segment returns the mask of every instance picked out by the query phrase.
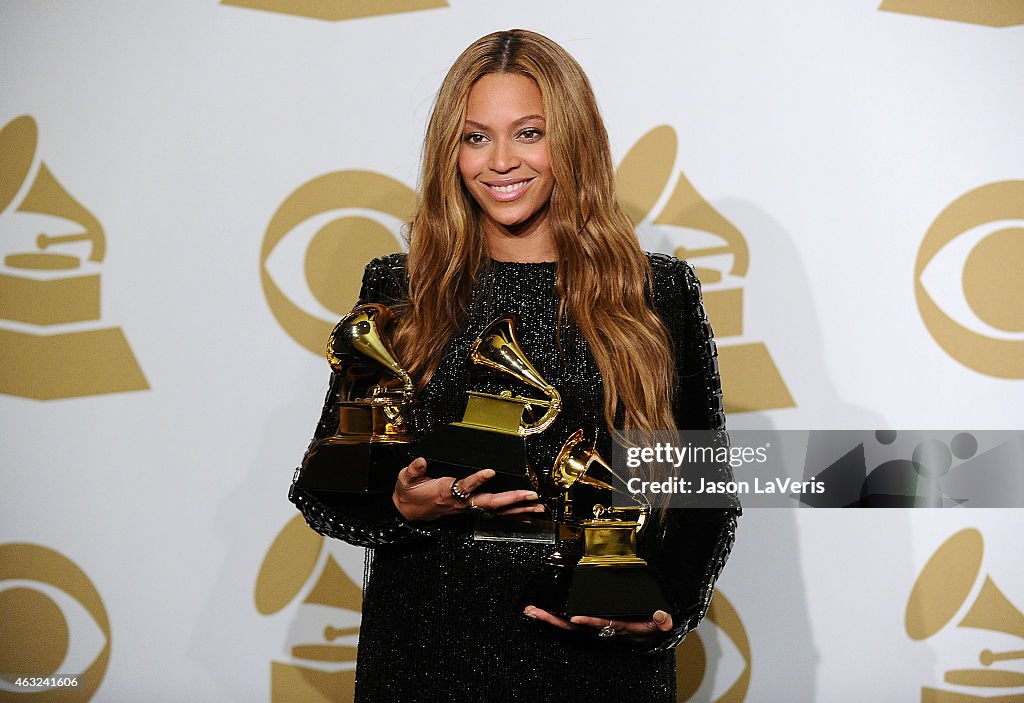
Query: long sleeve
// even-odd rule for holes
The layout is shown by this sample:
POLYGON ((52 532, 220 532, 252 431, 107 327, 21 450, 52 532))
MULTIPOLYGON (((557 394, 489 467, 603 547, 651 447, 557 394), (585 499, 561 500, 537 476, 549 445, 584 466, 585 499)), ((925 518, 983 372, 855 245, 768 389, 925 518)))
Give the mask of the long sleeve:
MULTIPOLYGON (((702 436, 711 436, 716 445, 727 446, 728 442, 716 348, 710 323, 703 306, 699 281, 690 264, 668 256, 656 254, 650 256, 655 278, 655 308, 668 328, 676 358, 677 385, 672 404, 678 430, 702 430, 702 436)), ((740 506, 733 495, 726 507, 704 507, 670 508, 661 522, 657 515, 642 541, 645 557, 661 573, 676 603, 677 612, 672 613, 674 629, 653 651, 669 649, 679 644, 688 632, 696 627, 704 617, 710 604, 716 582, 733 546, 740 506)), ((731 480, 731 470, 724 464, 716 467, 720 480, 731 480)))
MULTIPOLYGON (((343 540, 357 546, 372 547, 422 539, 433 535, 433 528, 405 521, 393 504, 391 494, 338 494, 329 506, 309 492, 298 488, 293 481, 288 497, 302 513, 310 527, 322 535, 343 540)), ((371 261, 365 269, 358 304, 377 303, 393 305, 401 301, 405 287, 404 255, 392 255, 371 261)), ((317 442, 333 434, 338 424, 337 409, 335 403, 340 379, 332 373, 323 409, 307 454, 317 442)))

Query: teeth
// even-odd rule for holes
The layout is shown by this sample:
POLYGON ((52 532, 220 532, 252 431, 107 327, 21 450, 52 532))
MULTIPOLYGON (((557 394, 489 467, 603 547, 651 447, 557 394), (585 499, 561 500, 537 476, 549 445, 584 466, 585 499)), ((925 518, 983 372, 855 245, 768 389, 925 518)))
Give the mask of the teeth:
POLYGON ((519 190, 526 186, 529 181, 522 181, 514 184, 497 186, 489 185, 488 187, 496 191, 503 193, 511 193, 519 190))

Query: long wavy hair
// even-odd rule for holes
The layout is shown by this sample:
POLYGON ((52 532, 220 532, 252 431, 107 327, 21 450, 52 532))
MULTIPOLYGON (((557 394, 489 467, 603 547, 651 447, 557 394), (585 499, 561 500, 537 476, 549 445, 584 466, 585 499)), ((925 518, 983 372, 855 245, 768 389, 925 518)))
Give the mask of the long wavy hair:
POLYGON ((546 116, 546 136, 555 184, 550 200, 549 217, 558 261, 556 291, 560 297, 559 322, 570 320, 587 341, 604 381, 604 415, 608 428, 618 436, 618 428, 648 431, 676 429, 670 402, 675 370, 667 331, 648 303, 647 292, 653 290, 650 263, 641 249, 633 227, 617 201, 609 140, 589 81, 578 63, 561 47, 541 34, 519 29, 489 34, 474 42, 457 58, 440 87, 426 131, 418 206, 409 226, 409 302, 393 338, 397 353, 422 388, 437 368, 446 344, 465 320, 474 283, 491 261, 478 206, 463 185, 457 166, 469 92, 478 79, 491 73, 514 73, 530 77, 540 89, 546 116), (622 425, 614 422, 621 403, 622 425))

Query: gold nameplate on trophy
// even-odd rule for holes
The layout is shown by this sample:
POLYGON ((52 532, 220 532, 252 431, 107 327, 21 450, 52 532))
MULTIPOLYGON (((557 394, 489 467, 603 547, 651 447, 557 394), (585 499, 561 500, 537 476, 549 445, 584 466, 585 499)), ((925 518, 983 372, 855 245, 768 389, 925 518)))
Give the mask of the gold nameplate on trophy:
POLYGON ((381 304, 366 304, 355 308, 340 320, 332 332, 327 344, 326 357, 337 378, 337 395, 334 402, 339 423, 334 434, 313 444, 305 457, 297 481, 297 487, 316 492, 391 492, 398 471, 409 462, 409 451, 416 438, 413 431, 411 407, 414 387, 408 374, 398 363, 384 334, 395 316, 390 308, 381 304))

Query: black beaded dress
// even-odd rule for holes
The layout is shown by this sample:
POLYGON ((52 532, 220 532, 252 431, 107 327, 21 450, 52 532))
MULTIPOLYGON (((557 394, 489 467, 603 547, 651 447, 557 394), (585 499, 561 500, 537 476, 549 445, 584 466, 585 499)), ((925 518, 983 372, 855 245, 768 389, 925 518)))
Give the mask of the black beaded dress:
MULTIPOLYGON (((473 540, 469 515, 426 524, 405 522, 386 496, 355 496, 342 508, 329 508, 293 485, 290 497, 316 532, 373 549, 365 590, 357 665, 356 700, 361 703, 426 703, 628 701, 667 703, 675 700, 675 662, 673 649, 706 613, 716 580, 732 548, 739 509, 673 509, 643 532, 639 554, 660 571, 678 607, 672 615, 676 628, 650 650, 636 651, 619 638, 597 638, 592 630, 568 633, 523 616, 523 595, 539 575, 551 544, 473 540)), ((418 398, 417 426, 420 433, 462 419, 467 389, 498 392, 509 384, 469 369, 469 346, 490 321, 506 313, 516 314, 521 347, 542 376, 560 391, 564 407, 552 427, 529 438, 528 452, 533 467, 550 467, 565 438, 580 427, 596 433, 600 454, 611 457, 610 439, 603 417, 603 382, 584 339, 568 323, 560 330, 561 352, 556 337, 559 300, 555 291, 556 263, 493 262, 477 282, 465 327, 449 342, 438 369, 418 398)), ((654 308, 667 326, 675 348, 679 375, 673 407, 679 429, 725 430, 715 345, 700 298, 700 286, 690 265, 664 255, 652 254, 654 308)), ((371 261, 365 271, 360 302, 399 303, 406 285, 404 254, 371 261)), ((333 408, 334 378, 315 438, 331 435, 338 424, 333 408)))

